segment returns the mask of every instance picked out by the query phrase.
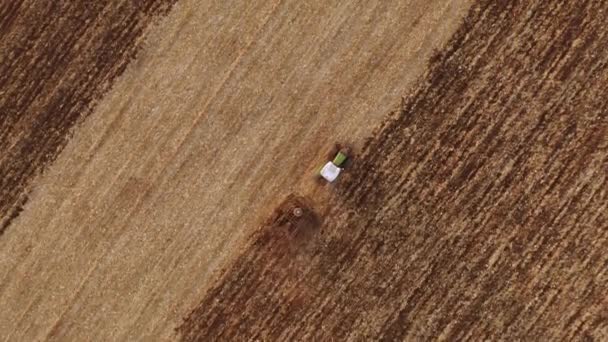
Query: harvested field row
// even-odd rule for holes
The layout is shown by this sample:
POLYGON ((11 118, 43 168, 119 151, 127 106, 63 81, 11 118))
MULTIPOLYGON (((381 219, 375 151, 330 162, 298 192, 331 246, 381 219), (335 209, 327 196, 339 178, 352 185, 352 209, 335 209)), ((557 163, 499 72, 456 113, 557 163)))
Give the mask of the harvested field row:
POLYGON ((71 128, 90 113, 93 102, 109 89, 116 77, 122 73, 138 49, 142 32, 156 16, 166 13, 176 0, 156 0, 141 2, 125 1, 45 1, 21 0, 17 1, 4 1, 0 8, 0 236, 19 213, 27 198, 28 188, 33 179, 53 161, 66 143, 71 128))
POLYGON ((178 328, 184 341, 235 340, 417 340, 421 339, 474 340, 608 340, 608 214, 608 60, 607 3, 603 1, 480 1, 476 4, 448 47, 433 59, 429 73, 407 99, 401 111, 388 118, 361 150, 350 176, 336 186, 332 204, 321 228, 311 228, 314 234, 286 235, 289 219, 265 225, 251 237, 249 246, 178 328))

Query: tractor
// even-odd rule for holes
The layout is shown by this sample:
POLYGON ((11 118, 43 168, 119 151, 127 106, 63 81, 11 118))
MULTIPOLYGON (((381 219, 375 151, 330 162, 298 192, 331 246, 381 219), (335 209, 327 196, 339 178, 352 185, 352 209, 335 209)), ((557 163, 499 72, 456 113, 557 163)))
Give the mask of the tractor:
POLYGON ((350 149, 346 147, 341 147, 337 145, 335 149, 335 153, 332 160, 328 161, 320 170, 318 176, 330 183, 335 181, 338 177, 346 165, 350 157, 350 149))

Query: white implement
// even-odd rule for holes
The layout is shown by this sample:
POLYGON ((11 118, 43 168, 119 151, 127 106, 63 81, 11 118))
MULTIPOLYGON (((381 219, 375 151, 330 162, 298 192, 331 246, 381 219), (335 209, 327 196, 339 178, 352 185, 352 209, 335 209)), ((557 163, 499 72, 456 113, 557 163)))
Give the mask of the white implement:
POLYGON ((335 165, 333 162, 329 161, 323 167, 320 172, 320 174, 323 178, 329 182, 333 182, 339 175, 342 170, 342 169, 335 165))

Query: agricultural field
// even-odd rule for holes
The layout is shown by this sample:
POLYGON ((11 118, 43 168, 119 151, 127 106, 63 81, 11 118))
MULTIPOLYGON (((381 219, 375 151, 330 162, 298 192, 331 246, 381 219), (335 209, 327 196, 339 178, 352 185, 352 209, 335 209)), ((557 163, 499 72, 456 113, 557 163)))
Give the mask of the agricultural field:
POLYGON ((387 117, 360 148, 349 174, 328 191, 332 194, 326 205, 307 203, 306 197, 288 197, 249 239, 239 257, 229 265, 178 329, 183 341, 240 340, 323 341, 327 340, 382 341, 409 340, 512 340, 545 341, 563 340, 608 341, 608 83, 608 4, 604 1, 480 1, 476 1, 449 44, 432 58, 428 72, 406 98, 400 110, 387 117), (312 212, 316 204, 319 218, 309 215, 294 217, 292 208, 303 207, 312 212))
POLYGON ((79 1, 67 2, 5 1, 0 5, 0 206, 0 235, 19 213, 27 198, 28 187, 34 177, 51 161, 66 143, 69 131, 81 118, 89 113, 92 102, 108 89, 111 82, 122 73, 138 48, 143 31, 152 19, 167 12, 173 1, 154 0, 138 6, 128 1, 115 1, 112 5, 100 1, 93 4, 79 1))
MULTIPOLYGON (((427 73, 428 62, 435 52, 443 49, 473 3, 469 0, 349 1, 192 1, 45 1, 4 1, 0 6, 0 256, 0 339, 10 341, 129 341, 172 340, 193 335, 177 329, 222 277, 235 261, 251 256, 250 238, 290 193, 303 194, 321 216, 339 203, 333 195, 348 183, 335 189, 317 186, 312 176, 335 141, 347 141, 363 152, 364 140, 427 73)), ((319 233, 332 226, 321 223, 319 233)))

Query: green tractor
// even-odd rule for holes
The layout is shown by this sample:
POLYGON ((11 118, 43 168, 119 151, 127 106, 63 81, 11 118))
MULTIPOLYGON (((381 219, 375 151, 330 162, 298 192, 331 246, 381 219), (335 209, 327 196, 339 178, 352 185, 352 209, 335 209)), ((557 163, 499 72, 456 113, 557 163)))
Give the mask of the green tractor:
POLYGON ((319 171, 319 176, 331 183, 336 180, 346 165, 349 159, 350 152, 349 148, 341 147, 337 146, 337 151, 334 156, 332 160, 327 162, 319 171))

